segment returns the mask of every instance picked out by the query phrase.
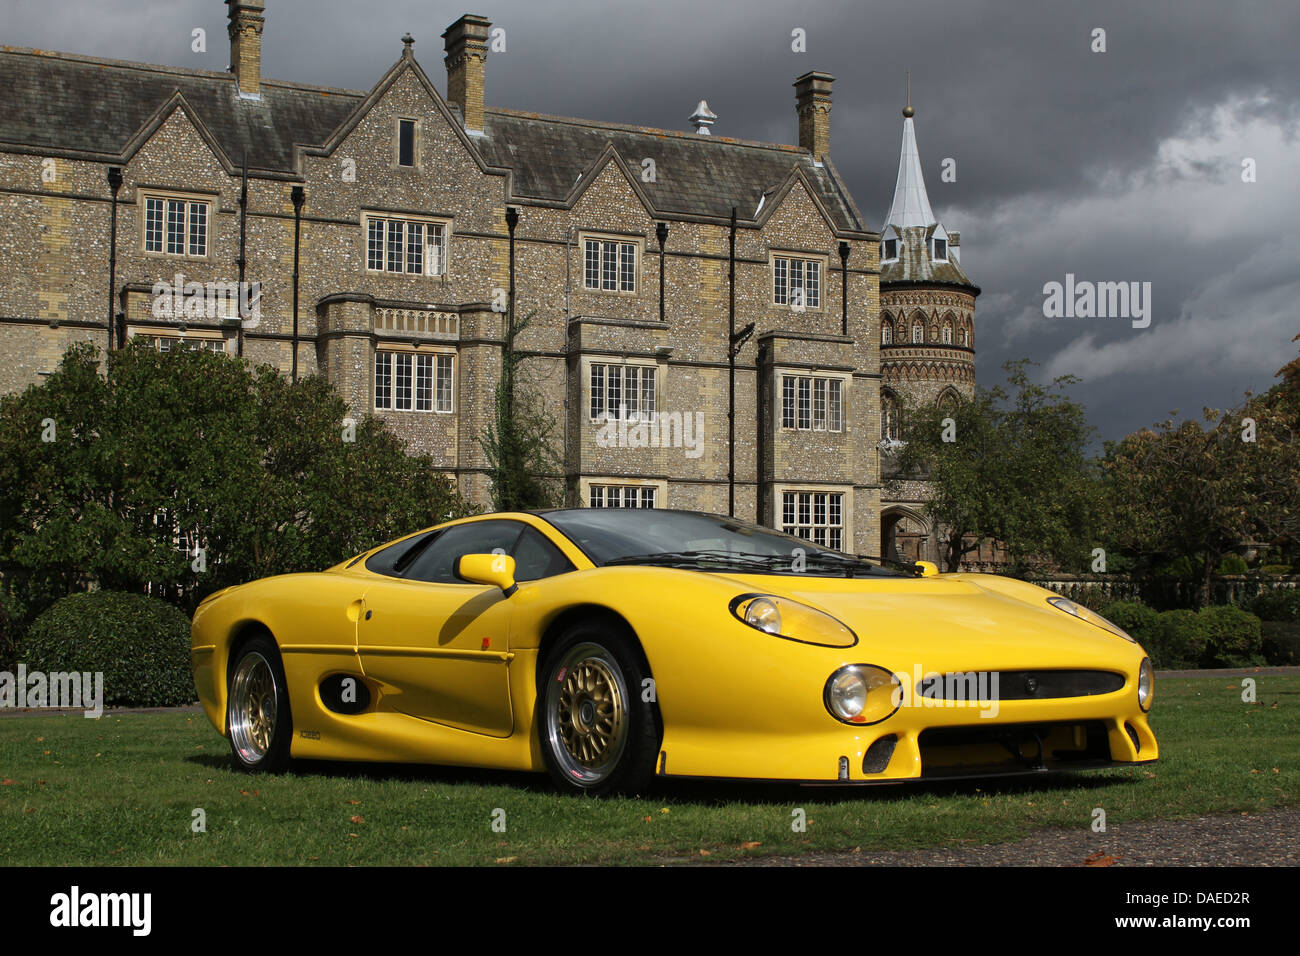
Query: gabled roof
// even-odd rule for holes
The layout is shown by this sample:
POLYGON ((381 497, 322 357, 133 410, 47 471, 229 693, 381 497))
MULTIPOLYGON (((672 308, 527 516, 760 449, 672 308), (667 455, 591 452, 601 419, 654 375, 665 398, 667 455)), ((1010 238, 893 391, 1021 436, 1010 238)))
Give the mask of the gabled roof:
MULTIPOLYGON (((5 107, 0 113, 0 151, 33 152, 105 161, 121 160, 144 128, 157 123, 177 94, 229 167, 238 167, 247 151, 250 172, 256 175, 297 178, 297 147, 319 147, 328 143, 373 93, 263 80, 260 99, 239 96, 234 75, 10 47, 0 48, 0 89, 5 90, 5 107)), ((484 165, 511 172, 512 198, 564 204, 573 199, 575 186, 611 146, 656 214, 726 220, 736 205, 740 221, 754 222, 760 199, 767 197, 763 214, 772 210, 774 196, 794 179, 802 179, 836 232, 865 233, 869 230, 831 163, 815 163, 808 151, 798 147, 488 108, 482 132, 467 139, 484 165), (645 182, 639 175, 646 157, 655 161, 655 182, 645 182)), ((390 83, 402 60, 380 82, 390 83)))
POLYGON ((247 149, 250 169, 270 172, 293 173, 294 145, 321 143, 352 110, 362 96, 354 92, 270 81, 263 81, 260 100, 239 96, 234 75, 5 47, 0 50, 0 86, 5 92, 4 110, 0 110, 0 148, 78 154, 88 159, 118 159, 131 139, 178 91, 231 163, 238 167, 247 149))

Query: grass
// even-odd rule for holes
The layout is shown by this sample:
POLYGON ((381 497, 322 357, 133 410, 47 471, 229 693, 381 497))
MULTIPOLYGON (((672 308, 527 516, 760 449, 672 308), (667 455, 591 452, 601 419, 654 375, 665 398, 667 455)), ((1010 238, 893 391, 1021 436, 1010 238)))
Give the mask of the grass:
POLYGON ((0 863, 11 865, 421 865, 647 863, 694 859, 877 848, 904 849, 1005 841, 1042 827, 1089 827, 1094 806, 1106 809, 1108 823, 1295 805, 1300 774, 1300 676, 1260 676, 1257 704, 1242 703, 1239 682, 1228 678, 1166 679, 1159 684, 1153 723, 1163 754, 1157 765, 1019 783, 979 782, 845 790, 710 784, 664 784, 648 799, 579 799, 556 795, 544 776, 385 765, 310 764, 277 778, 232 773, 226 744, 199 713, 108 715, 99 720, 60 715, 0 719, 0 863), (792 830, 793 809, 806 812, 806 832, 792 830), (204 810, 207 832, 192 831, 195 809, 204 810), (505 832, 493 829, 494 811, 504 811, 505 832))

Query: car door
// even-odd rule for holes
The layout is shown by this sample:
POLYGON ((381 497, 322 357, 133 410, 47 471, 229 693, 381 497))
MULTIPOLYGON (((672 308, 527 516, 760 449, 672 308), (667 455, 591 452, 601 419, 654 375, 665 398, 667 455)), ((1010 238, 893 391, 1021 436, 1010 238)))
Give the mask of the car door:
POLYGON ((358 623, 358 652, 365 676, 381 683, 390 705, 398 712, 485 735, 504 738, 513 731, 508 675, 511 602, 499 588, 466 582, 455 576, 456 560, 464 554, 501 552, 511 554, 525 525, 514 520, 492 519, 452 526, 436 534, 404 568, 399 576, 376 581, 365 590, 363 613, 358 623))

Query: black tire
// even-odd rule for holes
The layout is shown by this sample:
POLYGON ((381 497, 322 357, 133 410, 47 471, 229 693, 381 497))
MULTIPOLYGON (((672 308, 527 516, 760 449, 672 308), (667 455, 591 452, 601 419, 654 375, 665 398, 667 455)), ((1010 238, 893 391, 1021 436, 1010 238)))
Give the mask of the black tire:
POLYGON ((633 635, 617 623, 598 619, 571 624, 548 651, 539 669, 536 726, 540 748, 550 776, 561 791, 573 794, 636 794, 645 790, 653 777, 663 729, 650 681, 649 668, 633 635))
POLYGON ((259 634, 242 645, 232 659, 227 681, 227 734, 230 741, 234 768, 251 773, 275 773, 287 769, 290 763, 290 745, 292 738, 292 716, 282 663, 277 647, 269 635, 259 634))

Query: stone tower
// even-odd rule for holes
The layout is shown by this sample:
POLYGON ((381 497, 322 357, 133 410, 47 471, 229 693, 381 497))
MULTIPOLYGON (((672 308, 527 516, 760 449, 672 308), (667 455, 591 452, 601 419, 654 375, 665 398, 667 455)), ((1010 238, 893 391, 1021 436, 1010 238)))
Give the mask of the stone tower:
MULTIPOLYGON (((979 291, 960 265, 960 234, 946 230, 933 213, 926 190, 914 131, 914 111, 909 102, 903 111, 904 121, 900 159, 893 201, 881 227, 880 305, 881 309, 881 475, 890 477, 891 446, 898 440, 904 408, 908 405, 941 404, 958 396, 972 397, 975 385, 974 344, 974 308, 979 291)), ((882 554, 885 558, 938 560, 937 541, 921 510, 926 497, 924 484, 916 482, 893 500, 882 500, 882 554)))

